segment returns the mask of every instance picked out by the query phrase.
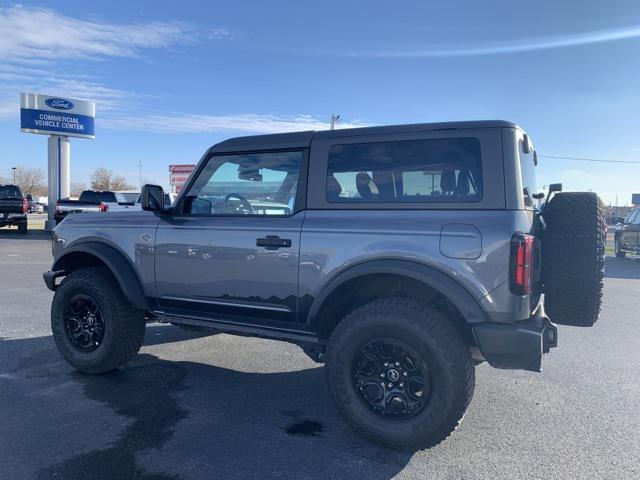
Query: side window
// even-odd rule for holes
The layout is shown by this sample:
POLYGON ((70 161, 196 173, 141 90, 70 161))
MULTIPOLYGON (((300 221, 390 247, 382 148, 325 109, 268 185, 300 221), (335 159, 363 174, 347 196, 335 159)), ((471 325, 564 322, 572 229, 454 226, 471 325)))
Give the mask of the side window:
POLYGON ((392 203, 415 202, 419 203, 450 202, 479 202, 482 198, 482 166, 480 144, 478 138, 467 137, 461 138, 418 140, 336 145, 329 150, 326 197, 329 203, 392 203))
POLYGON ((634 215, 633 216, 632 220, 631 218, 631 223, 636 224, 640 224, 640 210, 636 210, 634 215))
POLYGON ((290 215, 294 213, 299 171, 303 158, 303 151, 264 153, 211 156, 186 195, 182 209, 183 213, 189 213, 199 215, 290 215))
POLYGON ((537 187, 533 147, 531 146, 529 153, 525 153, 525 143, 523 138, 519 142, 519 153, 522 179, 524 203, 525 207, 534 207, 535 203, 533 196, 538 193, 537 187))

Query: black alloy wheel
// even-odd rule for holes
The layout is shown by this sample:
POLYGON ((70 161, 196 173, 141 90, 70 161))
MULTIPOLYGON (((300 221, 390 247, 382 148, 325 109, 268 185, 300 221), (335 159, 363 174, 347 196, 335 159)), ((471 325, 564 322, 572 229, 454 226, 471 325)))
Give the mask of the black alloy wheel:
POLYGON ((75 294, 71 298, 65 311, 64 316, 64 324, 66 333, 71 344, 74 348, 82 352, 88 353, 97 350, 103 341, 105 332, 105 325, 104 318, 97 303, 91 296, 84 294, 75 294))
POLYGON ((384 337, 375 339, 365 344, 360 350, 354 359, 352 367, 352 377, 353 385, 363 403, 374 413, 382 418, 401 420, 409 418, 421 412, 429 401, 431 390, 431 375, 426 363, 410 345, 398 339, 384 337))

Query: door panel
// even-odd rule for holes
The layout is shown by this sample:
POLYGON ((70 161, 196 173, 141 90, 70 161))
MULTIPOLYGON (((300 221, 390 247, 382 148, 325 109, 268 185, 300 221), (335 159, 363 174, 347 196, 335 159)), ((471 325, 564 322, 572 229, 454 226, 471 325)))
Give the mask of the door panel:
POLYGON ((155 255, 156 287, 159 304, 166 313, 192 314, 219 320, 249 321, 263 323, 297 321, 298 267, 301 229, 304 219, 300 194, 303 188, 306 156, 303 150, 288 151, 256 152, 211 155, 201 167, 177 205, 174 216, 165 216, 158 225, 155 255))
POLYGON ((175 217, 162 220, 157 230, 156 263, 157 294, 161 307, 185 309, 210 315, 216 318, 237 317, 258 321, 296 321, 299 245, 304 212, 288 217, 175 217), (291 246, 275 246, 271 245, 257 246, 258 240, 277 236, 291 246))

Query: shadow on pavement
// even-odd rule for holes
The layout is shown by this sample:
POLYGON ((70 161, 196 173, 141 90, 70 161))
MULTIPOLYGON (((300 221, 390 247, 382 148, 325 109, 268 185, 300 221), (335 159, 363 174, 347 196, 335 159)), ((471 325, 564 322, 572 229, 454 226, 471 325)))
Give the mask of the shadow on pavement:
MULTIPOLYGON (((34 467, 34 478, 90 479, 253 478, 350 478, 389 479, 398 474, 410 460, 412 454, 387 450, 367 443, 348 428, 331 403, 322 367, 288 372, 262 373, 238 371, 190 361, 168 361, 147 353, 139 354, 128 368, 97 376, 75 373, 62 361, 50 337, 33 338, 0 341, 0 364, 10 369, 0 371, 0 400, 5 407, 1 436, 19 435, 2 449, 8 459, 0 468, 1 478, 19 478, 16 471, 1 471, 37 458, 45 464, 34 467), (46 440, 46 432, 53 430, 64 454, 55 454, 56 447, 46 440)), ((174 327, 148 326, 145 345, 196 339, 212 332, 186 332, 174 327)))
POLYGON ((607 256, 606 259, 605 278, 630 279, 640 279, 640 257, 632 257, 620 258, 613 256, 607 256))

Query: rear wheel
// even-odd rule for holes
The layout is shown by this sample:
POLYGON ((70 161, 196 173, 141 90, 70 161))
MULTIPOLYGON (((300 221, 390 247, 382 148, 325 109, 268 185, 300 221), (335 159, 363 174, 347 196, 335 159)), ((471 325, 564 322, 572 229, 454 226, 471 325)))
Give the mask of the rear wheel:
POLYGON ((56 291, 52 304, 51 321, 53 334, 56 345, 67 362, 77 370, 88 373, 101 373, 116 369, 127 364, 136 354, 142 345, 145 331, 145 320, 143 311, 134 308, 129 304, 112 274, 104 267, 92 267, 75 271, 67 275, 56 291))
POLYGON ((357 308, 347 315, 336 328, 330 339, 327 354, 327 375, 331 391, 341 411, 356 429, 370 440, 388 447, 413 450, 431 447, 445 439, 458 426, 472 397, 475 383, 474 365, 467 345, 447 320, 445 315, 433 306, 408 298, 386 298, 373 301, 357 308))

